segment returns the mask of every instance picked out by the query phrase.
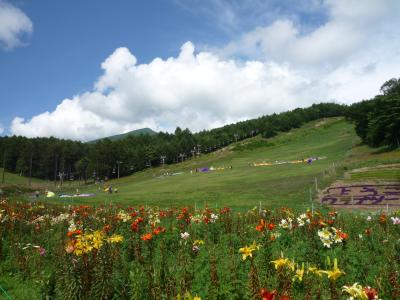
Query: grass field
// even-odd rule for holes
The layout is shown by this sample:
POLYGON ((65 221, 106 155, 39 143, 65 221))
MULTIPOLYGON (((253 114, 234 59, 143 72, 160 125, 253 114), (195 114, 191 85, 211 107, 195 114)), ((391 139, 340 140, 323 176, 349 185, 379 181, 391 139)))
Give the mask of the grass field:
MULTIPOLYGON (((103 192, 103 186, 90 185, 83 187, 70 182, 65 184, 61 192, 74 193, 78 186, 80 193, 95 193, 96 197, 86 198, 62 198, 47 199, 46 201, 77 204, 83 203, 90 204, 116 203, 134 205, 144 205, 166 207, 188 205, 202 207, 206 205, 213 208, 227 206, 238 209, 246 209, 256 206, 270 207, 289 206, 295 208, 305 208, 310 206, 310 192, 314 197, 316 185, 320 189, 337 179, 350 178, 344 173, 351 174, 351 180, 368 180, 372 175, 375 180, 399 181, 399 168, 382 168, 360 172, 350 172, 356 168, 372 167, 379 165, 400 163, 400 151, 385 151, 385 149, 373 149, 360 144, 352 125, 341 118, 330 118, 309 123, 302 127, 267 140, 258 136, 231 145, 216 152, 177 164, 148 169, 130 176, 110 181, 106 184, 118 188, 118 194, 110 194, 103 192), (288 161, 303 159, 310 157, 325 157, 310 164, 303 163, 253 167, 252 163, 263 162, 288 161), (203 173, 189 172, 197 168, 232 166, 232 169, 203 173), (174 176, 163 176, 166 172, 179 174, 174 176)), ((27 179, 16 175, 6 174, 7 182, 26 184, 27 179)), ((46 182, 33 179, 34 184, 45 186, 46 182)), ((50 189, 55 187, 51 184, 50 189)))
MULTIPOLYGON (((26 177, 11 173, 7 172, 8 171, 4 172, 4 184, 2 184, 3 168, 0 168, 0 186, 3 185, 16 185, 27 186, 30 180, 26 177)), ((45 181, 40 179, 34 178, 32 178, 31 181, 32 186, 40 186, 48 184, 49 183, 45 181)))
POLYGON ((106 203, 110 202, 135 205, 140 204, 155 205, 163 207, 172 206, 191 205, 217 207, 228 206, 241 209, 256 206, 261 202, 263 206, 280 206, 285 205, 303 207, 310 204, 310 188, 315 187, 315 177, 320 182, 323 178, 323 173, 328 174, 327 170, 331 170, 334 164, 339 165, 344 161, 352 146, 357 140, 352 125, 339 118, 331 118, 323 122, 319 121, 310 123, 301 128, 292 130, 288 133, 282 133, 276 137, 268 140, 256 137, 232 145, 217 152, 165 168, 152 168, 134 175, 109 182, 114 187, 118 187, 120 193, 110 195, 102 191, 102 187, 92 186, 86 189, 80 189, 81 192, 95 192, 98 196, 88 199, 59 200, 66 201, 93 203, 106 203), (255 167, 248 165, 257 162, 263 162, 288 161, 301 159, 309 157, 326 157, 309 165, 305 163, 255 167), (202 173, 189 173, 196 168, 212 166, 217 167, 232 166, 232 169, 202 173), (167 171, 171 173, 184 173, 174 176, 161 176, 167 171))

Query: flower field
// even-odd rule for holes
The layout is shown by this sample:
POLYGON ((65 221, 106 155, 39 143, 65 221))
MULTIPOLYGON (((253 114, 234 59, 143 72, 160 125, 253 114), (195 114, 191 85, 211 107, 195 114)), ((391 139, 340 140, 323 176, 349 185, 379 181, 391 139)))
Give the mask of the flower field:
POLYGON ((14 285, 28 283, 35 287, 36 294, 30 299, 257 299, 400 299, 400 213, 381 214, 363 213, 353 214, 342 211, 294 211, 288 208, 277 209, 272 211, 255 209, 243 213, 226 208, 216 210, 185 208, 159 209, 155 207, 89 206, 64 206, 10 202, 3 200, 0 204, 0 228, 2 240, 0 246, 1 289, 2 296, 8 299, 21 299, 12 287, 3 284, 4 276, 12 277, 14 285))

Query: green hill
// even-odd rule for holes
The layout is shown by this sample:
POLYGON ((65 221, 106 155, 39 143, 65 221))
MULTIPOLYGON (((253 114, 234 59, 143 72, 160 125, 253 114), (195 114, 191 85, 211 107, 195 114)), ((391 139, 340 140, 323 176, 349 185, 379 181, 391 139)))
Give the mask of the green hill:
POLYGON ((114 141, 117 140, 123 139, 129 136, 133 136, 146 135, 154 135, 158 133, 149 128, 143 128, 141 129, 134 130, 126 133, 115 135, 87 142, 88 143, 95 143, 100 140, 107 138, 114 141))
MULTIPOLYGON (((86 192, 98 193, 96 197, 84 200, 93 203, 102 203, 110 201, 136 205, 140 204, 157 205, 164 207, 174 205, 199 205, 243 207, 257 206, 261 201, 263 206, 310 206, 310 191, 315 194, 315 181, 317 177, 317 186, 333 181, 342 169, 339 168, 350 155, 352 148, 359 140, 354 131, 353 126, 341 118, 330 118, 309 123, 302 127, 267 140, 259 136, 239 142, 215 152, 177 164, 149 169, 108 183, 119 189, 119 193, 110 195, 103 192, 102 188, 91 186, 86 192), (203 168, 212 166, 216 168, 233 166, 224 170, 199 173, 193 171, 197 168, 203 168), (321 157, 310 164, 304 163, 289 163, 275 164, 279 162, 300 160, 311 157, 321 157), (252 167, 252 163, 270 162, 276 165, 252 167), (174 176, 164 176, 168 172, 174 176)), ((395 158, 400 160, 400 151, 395 158)))
MULTIPOLYGON (((301 127, 268 139, 258 136, 235 143, 218 151, 176 164, 163 167, 151 168, 127 177, 109 181, 104 186, 111 185, 118 188, 118 194, 110 194, 103 192, 103 186, 92 185, 85 188, 79 187, 81 193, 95 193, 96 197, 88 198, 60 199, 55 201, 98 204, 110 202, 133 205, 155 205, 163 207, 189 205, 218 207, 227 206, 246 209, 260 205, 264 207, 277 207, 286 206, 304 208, 310 207, 310 198, 316 195, 316 187, 320 189, 343 177, 349 170, 366 166, 400 163, 400 151, 385 152, 384 150, 374 149, 359 144, 360 140, 354 131, 353 125, 340 118, 329 118, 311 122, 301 127), (207 172, 195 172, 195 168, 210 168, 210 167, 226 169, 207 172), (305 162, 292 163, 309 157, 320 158, 309 164, 305 162), (273 164, 265 166, 253 166, 253 164, 263 162, 273 164)), ((393 175, 395 181, 398 176, 396 172, 386 172, 385 177, 393 175)))

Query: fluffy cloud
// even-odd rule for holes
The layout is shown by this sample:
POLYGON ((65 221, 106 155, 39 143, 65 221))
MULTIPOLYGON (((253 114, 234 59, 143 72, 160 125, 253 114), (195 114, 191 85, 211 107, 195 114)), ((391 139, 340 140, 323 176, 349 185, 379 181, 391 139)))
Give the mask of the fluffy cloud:
POLYGON ((316 102, 328 100, 349 103, 374 96, 383 82, 392 77, 398 77, 400 66, 400 43, 396 36, 397 20, 392 13, 398 5, 398 1, 387 1, 388 7, 376 1, 331 1, 324 3, 329 13, 329 19, 323 24, 306 32, 296 23, 286 18, 276 20, 268 26, 255 29, 221 48, 197 52, 191 42, 184 43, 178 56, 165 59, 157 58, 147 64, 138 64, 135 56, 126 48, 118 48, 100 65, 104 73, 96 81, 92 90, 62 101, 54 111, 42 113, 28 120, 16 117, 11 123, 11 133, 28 136, 55 136, 83 140, 88 140, 145 127, 161 130, 171 131, 178 126, 196 131, 262 115, 310 105, 316 102))
POLYGON ((11 123, 11 133, 29 136, 47 136, 51 135, 84 140, 90 139, 144 127, 150 127, 161 130, 172 130, 177 126, 188 127, 195 131, 256 116, 266 112, 282 110, 312 102, 302 91, 308 83, 306 79, 287 67, 270 62, 250 61, 242 63, 232 60, 222 60, 210 53, 202 52, 195 54, 193 43, 187 42, 182 47, 178 56, 164 60, 157 58, 148 64, 137 65, 136 59, 127 48, 118 48, 100 65, 105 72, 97 81, 92 91, 62 101, 53 112, 45 112, 25 122, 22 118, 15 118, 11 123))
POLYGON ((350 60, 361 51, 369 51, 374 47, 380 47, 379 43, 394 42, 398 47, 399 41, 390 41, 400 25, 398 14, 400 10, 400 2, 395 0, 368 0, 364 1, 328 0, 323 3, 328 14, 327 22, 311 30, 302 27, 302 24, 287 18, 278 19, 267 26, 257 28, 244 34, 240 38, 229 43, 224 48, 212 50, 223 56, 242 55, 263 60, 273 60, 279 62, 288 62, 297 66, 315 66, 328 65, 332 67, 345 63, 350 60))
POLYGON ((22 40, 24 36, 31 34, 33 30, 33 25, 30 19, 26 14, 16 7, 2 0, 0 0, 0 46, 5 49, 11 49, 15 47, 20 46, 24 44, 22 40))

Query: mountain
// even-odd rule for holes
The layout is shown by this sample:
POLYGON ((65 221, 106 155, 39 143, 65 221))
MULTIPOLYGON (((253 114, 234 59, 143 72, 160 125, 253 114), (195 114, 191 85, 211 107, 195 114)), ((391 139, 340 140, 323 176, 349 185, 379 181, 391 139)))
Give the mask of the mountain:
POLYGON ((149 128, 143 128, 141 129, 134 130, 126 133, 115 135, 94 140, 88 142, 86 143, 92 144, 90 143, 95 143, 100 140, 107 138, 114 141, 123 139, 129 136, 149 135, 155 135, 158 133, 149 128))

